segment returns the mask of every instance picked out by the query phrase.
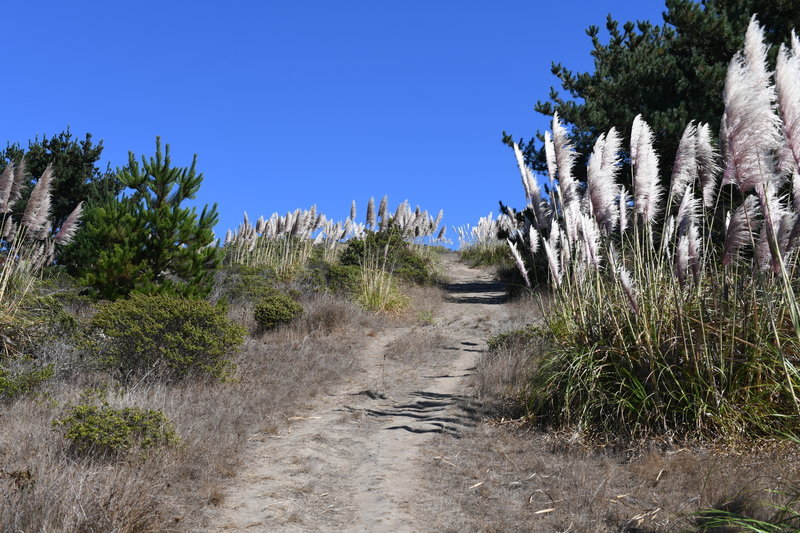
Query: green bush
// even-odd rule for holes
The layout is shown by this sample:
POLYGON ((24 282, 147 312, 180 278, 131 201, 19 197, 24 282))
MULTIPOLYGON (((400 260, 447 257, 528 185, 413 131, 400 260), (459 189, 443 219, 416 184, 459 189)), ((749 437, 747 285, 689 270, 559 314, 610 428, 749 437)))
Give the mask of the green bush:
POLYGON ((13 371, 0 367, 0 398, 11 399, 24 394, 30 393, 39 385, 53 376, 54 372, 54 367, 51 363, 42 367, 34 368, 27 368, 13 371))
POLYGON ((299 303, 287 295, 276 291, 272 294, 265 297, 256 305, 254 312, 254 317, 258 325, 263 329, 271 329, 281 324, 289 322, 303 314, 304 309, 299 303))
POLYGON ((326 263, 324 271, 324 282, 327 289, 336 294, 353 294, 357 292, 361 281, 361 268, 357 265, 341 265, 326 263))
POLYGON ((161 411, 129 407, 115 410, 105 403, 101 406, 82 404, 71 407, 67 414, 53 421, 54 427, 62 427, 64 431, 63 436, 70 441, 76 450, 83 453, 90 452, 101 455, 114 454, 135 450, 145 450, 158 446, 173 445, 179 442, 173 425, 161 411))
POLYGON ((347 244, 340 258, 341 265, 363 265, 369 254, 379 252, 383 260, 384 268, 392 270, 393 274, 405 280, 421 284, 431 284, 435 279, 432 261, 420 256, 403 238, 402 232, 393 228, 384 231, 367 233, 363 239, 351 239, 347 244))
POLYGON ((91 322, 96 332, 103 334, 93 336, 88 345, 106 367, 117 370, 125 377, 153 373, 166 379, 183 377, 191 373, 209 374, 218 378, 226 378, 232 366, 229 358, 243 342, 245 330, 228 319, 223 309, 212 305, 205 301, 169 295, 146 295, 133 293, 129 299, 121 300, 103 306, 91 322))

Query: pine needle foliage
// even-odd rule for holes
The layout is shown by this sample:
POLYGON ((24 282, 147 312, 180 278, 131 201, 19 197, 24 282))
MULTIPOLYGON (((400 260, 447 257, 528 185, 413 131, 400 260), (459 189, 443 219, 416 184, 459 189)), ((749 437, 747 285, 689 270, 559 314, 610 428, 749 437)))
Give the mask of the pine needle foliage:
POLYGON ((86 231, 78 238, 84 251, 84 263, 80 269, 82 281, 101 297, 112 299, 124 296, 134 291, 147 294, 164 293, 203 298, 212 289, 213 275, 221 260, 221 251, 214 245, 215 239, 212 229, 218 220, 217 206, 204 206, 199 215, 195 209, 182 206, 185 201, 195 198, 204 176, 196 171, 196 155, 189 167, 173 167, 168 144, 162 152, 161 139, 156 138, 156 155, 148 159, 143 156, 141 166, 131 151, 128 165, 117 172, 117 176, 127 189, 124 198, 109 197, 104 201, 90 206, 86 215, 86 231))

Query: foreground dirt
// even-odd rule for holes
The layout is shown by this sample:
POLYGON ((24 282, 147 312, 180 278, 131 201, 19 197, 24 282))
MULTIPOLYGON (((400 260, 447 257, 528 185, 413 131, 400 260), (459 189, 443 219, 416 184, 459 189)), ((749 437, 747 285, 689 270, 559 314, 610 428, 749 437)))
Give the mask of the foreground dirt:
POLYGON ((477 423, 469 400, 463 396, 464 385, 480 353, 485 349, 485 340, 503 323, 503 287, 492 279, 490 272, 472 269, 457 262, 454 254, 443 258, 450 283, 446 288, 446 301, 433 315, 434 324, 409 326, 389 326, 373 337, 359 356, 362 371, 334 390, 317 395, 312 405, 290 417, 288 429, 277 434, 255 434, 251 437, 244 470, 233 482, 210 522, 209 531, 427 531, 437 529, 438 518, 429 511, 447 506, 446 497, 426 482, 435 439, 454 438, 477 423))

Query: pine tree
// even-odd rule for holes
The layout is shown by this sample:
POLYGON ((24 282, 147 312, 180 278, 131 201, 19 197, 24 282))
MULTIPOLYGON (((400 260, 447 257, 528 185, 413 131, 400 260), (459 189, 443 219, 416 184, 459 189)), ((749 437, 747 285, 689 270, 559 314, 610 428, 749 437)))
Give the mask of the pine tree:
POLYGON ((108 195, 104 200, 89 204, 84 221, 84 230, 78 234, 77 255, 81 257, 79 271, 83 282, 91 287, 100 296, 113 299, 132 292, 177 294, 201 298, 210 292, 214 272, 221 259, 221 252, 214 244, 213 227, 218 219, 216 203, 210 209, 206 204, 199 215, 194 208, 180 207, 184 201, 195 197, 204 176, 196 171, 196 154, 190 167, 171 167, 169 144, 162 153, 161 142, 157 136, 155 156, 138 163, 133 153, 129 153, 129 164, 115 175, 128 190, 121 199, 108 195))
MULTIPOLYGON (((779 44, 788 40, 792 28, 800 29, 800 2, 795 0, 666 0, 663 24, 659 25, 647 21, 619 23, 609 15, 606 24, 610 39, 603 43, 598 26, 592 26, 585 31, 592 41, 595 72, 574 73, 558 62, 551 67, 567 97, 552 87, 548 101, 538 101, 534 110, 549 116, 557 112, 570 131, 577 151, 582 158, 576 168, 577 173, 585 172, 586 159, 599 135, 613 127, 626 134, 636 115, 641 114, 654 130, 657 151, 671 162, 685 126, 692 120, 718 125, 723 111, 722 89, 728 64, 736 51, 740 49, 751 15, 756 12, 773 47, 771 51, 773 60, 779 44)), ((527 161, 538 171, 546 171, 543 147, 534 139, 522 144, 527 161)), ((504 133, 504 141, 510 143, 513 137, 504 133)), ((671 169, 665 164, 662 174, 668 175, 671 169)))

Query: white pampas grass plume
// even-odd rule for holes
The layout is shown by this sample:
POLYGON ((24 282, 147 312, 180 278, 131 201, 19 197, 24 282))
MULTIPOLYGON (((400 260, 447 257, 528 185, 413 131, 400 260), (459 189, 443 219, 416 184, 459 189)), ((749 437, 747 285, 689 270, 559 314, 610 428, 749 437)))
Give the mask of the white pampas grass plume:
POLYGON ((696 285, 699 284, 702 271, 702 266, 700 256, 702 247, 699 232, 696 226, 692 225, 689 230, 687 237, 688 237, 688 249, 689 265, 696 285))
POLYGON ((664 229, 662 239, 663 243, 667 243, 671 242, 673 237, 675 233, 676 225, 675 216, 670 215, 667 220, 664 229))
POLYGON ((14 180, 14 163, 12 161, 6 165, 0 178, 0 213, 8 213, 11 208, 9 200, 14 180))
POLYGON ((634 187, 634 200, 636 213, 641 214, 646 223, 651 224, 657 214, 661 200, 662 190, 658 178, 659 159, 653 147, 653 133, 648 124, 642 119, 641 115, 637 115, 632 126, 631 140, 631 157, 634 169, 633 183, 634 187))
POLYGON ((367 206, 366 222, 366 226, 372 231, 374 231, 376 227, 375 203, 373 197, 370 197, 367 206))
POLYGON ((8 213, 16 202, 19 200, 23 189, 26 183, 26 164, 24 158, 13 167, 13 179, 9 190, 7 196, 4 196, 4 202, 0 209, 0 213, 8 213))
POLYGON ((619 227, 620 235, 624 234, 627 227, 627 204, 629 200, 626 187, 622 185, 619 190, 618 203, 618 213, 619 227))
MULTIPOLYGON (((604 133, 597 139, 587 169, 587 194, 592 212, 599 226, 609 234, 616 226, 619 213, 614 201, 617 191, 615 180, 616 159, 611 157, 606 151, 608 139, 604 133)), ((615 134, 613 128, 609 135, 615 134)))
POLYGON ((703 202, 706 207, 713 207, 716 196, 717 188, 717 177, 721 169, 719 165, 719 155, 712 142, 711 137, 710 128, 708 124, 702 123, 697 126, 696 148, 697 168, 701 186, 703 198, 703 202))
POLYGON ((744 50, 735 55, 728 68, 723 95, 725 111, 723 136, 727 161, 722 184, 735 183, 743 193, 752 190, 759 184, 776 180, 778 167, 783 157, 784 146, 781 131, 781 122, 775 111, 776 92, 772 85, 767 67, 766 49, 763 31, 754 16, 748 26, 744 50))
POLYGON ((530 170, 525 163, 521 151, 515 142, 513 148, 518 167, 521 175, 523 186, 526 192, 526 197, 528 202, 531 206, 535 217, 535 224, 541 229, 546 222, 546 216, 542 206, 541 191, 537 181, 530 170))
POLYGON ((540 236, 537 230, 532 226, 529 228, 529 232, 530 252, 531 256, 535 261, 535 257, 539 249, 539 242, 540 236))
POLYGON ((546 131, 544 137, 544 145, 546 158, 546 162, 548 170, 548 175, 551 187, 555 187, 555 182, 557 171, 557 167, 554 143, 551 135, 549 131, 546 131))
POLYGON ((671 190, 670 197, 673 201, 683 196, 686 189, 695 182, 698 176, 698 166, 696 149, 697 145, 697 129, 692 121, 686 127, 681 137, 675 158, 671 180, 671 190))
POLYGON ((388 196, 384 195, 381 200, 378 211, 378 217, 380 220, 379 226, 379 230, 382 231, 386 228, 386 224, 388 223, 387 215, 388 209, 388 196))
POLYGON ((689 266, 689 244, 687 235, 683 235, 678 238, 675 250, 675 267, 676 275, 681 286, 685 286, 686 276, 689 266))
MULTIPOLYGON (((788 149, 788 153, 791 157, 791 170, 800 169, 800 57, 782 44, 778 54, 775 76, 775 83, 777 95, 778 106, 783 125, 783 131, 788 149)), ((792 34, 793 47, 797 41, 797 37, 793 29, 792 34)))
POLYGON ((760 224, 757 198, 752 195, 748 195, 743 203, 736 210, 731 217, 729 222, 727 228, 723 252, 723 265, 729 265, 737 258, 742 247, 753 244, 754 233, 758 231, 760 224))
POLYGON ((357 201, 353 200, 351 205, 349 219, 353 222, 355 222, 357 213, 356 208, 356 202, 357 201))
POLYGON ((531 286, 528 274, 522 258, 520 253, 516 244, 509 239, 506 239, 509 245, 516 264, 518 269, 522 275, 527 287, 530 288, 531 286))
MULTIPOLYGON (((542 242, 547 260, 552 282, 554 286, 559 286, 561 283, 561 269, 557 252, 548 240, 543 240, 542 242)), ((553 226, 554 230, 558 226, 553 226)))
POLYGON ((82 212, 83 202, 80 202, 69 215, 54 238, 55 242, 60 245, 68 244, 73 238, 78 229, 78 225, 82 212))
POLYGON ((598 228, 593 218, 585 214, 581 214, 580 223, 583 237, 584 251, 586 257, 587 265, 599 270, 601 261, 600 250, 599 252, 600 234, 598 228))
POLYGON ((45 225, 50 213, 51 199, 50 190, 53 174, 52 163, 46 169, 32 191, 25 211, 20 222, 21 225, 27 228, 31 235, 39 232, 45 225))
POLYGON ((557 170, 556 173, 562 204, 565 209, 578 201, 577 185, 574 177, 572 173, 575 159, 577 155, 569 139, 567 130, 561 123, 557 113, 555 113, 552 121, 553 141, 553 145, 557 170))
POLYGON ((691 226, 696 223, 699 209, 699 200, 694 197, 692 188, 686 187, 684 190, 683 197, 679 206, 677 216, 677 225, 678 235, 681 236, 688 234, 688 231, 691 226))

